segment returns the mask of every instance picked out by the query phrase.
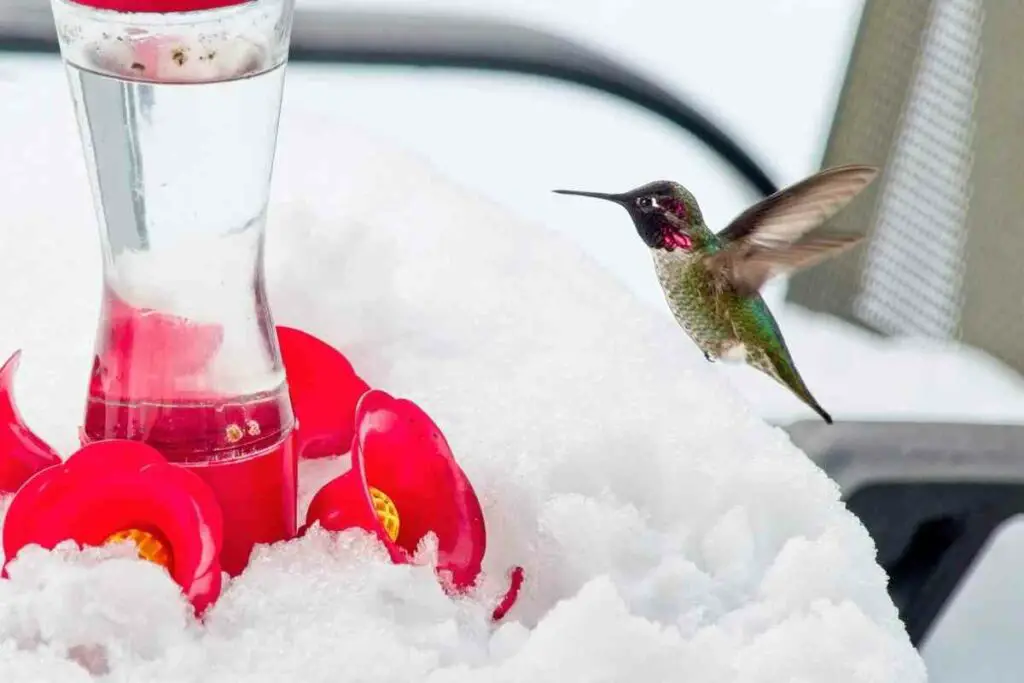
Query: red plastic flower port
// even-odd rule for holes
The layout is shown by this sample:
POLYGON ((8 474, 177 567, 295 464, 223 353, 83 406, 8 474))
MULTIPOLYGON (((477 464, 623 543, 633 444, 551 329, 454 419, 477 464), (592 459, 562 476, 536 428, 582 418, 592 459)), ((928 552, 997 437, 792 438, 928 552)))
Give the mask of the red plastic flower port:
POLYGON ((45 468, 62 462, 59 455, 29 429, 25 424, 14 402, 13 393, 13 382, 20 360, 20 352, 15 352, 0 369, 0 495, 10 494, 16 491, 35 473, 45 468))
POLYGON ((355 372, 351 364, 340 352, 312 335, 293 328, 277 326, 277 334, 297 426, 296 433, 296 449, 300 458, 318 458, 349 452, 353 439, 356 407, 359 400, 370 388, 355 372))
POLYGON ((49 549, 68 539, 84 546, 99 546, 117 540, 134 539, 141 557, 164 566, 200 615, 219 595, 222 583, 219 556, 222 544, 222 519, 220 509, 210 488, 196 474, 168 463, 155 449, 139 442, 113 440, 94 443, 78 451, 63 464, 38 473, 22 486, 9 505, 3 529, 4 569, 24 546, 34 544, 49 549))
MULTIPOLYGON (((394 562, 405 563, 410 561, 422 539, 430 532, 436 535, 438 547, 438 572, 446 589, 455 592, 469 589, 478 579, 486 546, 486 532, 481 506, 468 479, 455 461, 449 446, 437 425, 412 401, 394 398, 383 391, 371 390, 359 401, 355 416, 356 432, 351 451, 351 468, 323 487, 312 500, 306 518, 306 529, 316 521, 325 529, 336 531, 357 527, 375 534, 385 546, 394 562)), ((494 618, 499 620, 514 602, 522 582, 522 569, 517 567, 512 574, 512 586, 495 611, 494 618)))

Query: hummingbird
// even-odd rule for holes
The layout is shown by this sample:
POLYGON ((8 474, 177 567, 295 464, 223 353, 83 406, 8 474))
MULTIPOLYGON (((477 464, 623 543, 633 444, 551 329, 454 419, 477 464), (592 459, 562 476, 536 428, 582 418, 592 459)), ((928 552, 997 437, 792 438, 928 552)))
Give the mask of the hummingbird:
POLYGON ((762 285, 775 276, 800 271, 836 256, 859 243, 864 236, 838 233, 803 236, 827 221, 852 201, 877 176, 878 168, 864 165, 845 165, 825 169, 775 193, 747 208, 717 233, 707 227, 695 196, 681 184, 665 180, 652 182, 620 194, 555 189, 555 193, 595 198, 617 203, 627 211, 639 235, 651 252, 657 277, 674 318, 710 362, 744 363, 762 372, 789 389, 827 423, 832 424, 831 416, 816 400, 799 374, 778 324, 761 295, 762 285))

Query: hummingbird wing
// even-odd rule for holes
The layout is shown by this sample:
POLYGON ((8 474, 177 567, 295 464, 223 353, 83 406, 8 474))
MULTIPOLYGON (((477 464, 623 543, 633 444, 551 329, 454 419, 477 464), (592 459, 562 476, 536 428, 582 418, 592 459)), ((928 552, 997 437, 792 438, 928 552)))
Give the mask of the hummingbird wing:
POLYGON ((749 296, 758 291, 769 280, 777 276, 805 269, 831 258, 859 243, 863 238, 858 235, 826 235, 776 249, 752 249, 740 252, 729 249, 705 257, 705 264, 723 284, 728 284, 739 296, 749 296))
POLYGON ((862 236, 827 235, 799 240, 803 235, 822 224, 850 203, 877 176, 878 168, 861 165, 848 165, 827 169, 776 193, 752 206, 738 216, 717 235, 723 244, 720 250, 705 257, 706 267, 731 285, 740 295, 748 295, 759 290, 767 280, 778 275, 803 269, 835 256, 858 243, 862 236))
POLYGON ((826 169, 776 193, 751 206, 734 219, 728 226, 718 233, 719 240, 726 243, 748 242, 767 247, 789 244, 835 215, 859 194, 877 176, 878 168, 854 164, 826 169))

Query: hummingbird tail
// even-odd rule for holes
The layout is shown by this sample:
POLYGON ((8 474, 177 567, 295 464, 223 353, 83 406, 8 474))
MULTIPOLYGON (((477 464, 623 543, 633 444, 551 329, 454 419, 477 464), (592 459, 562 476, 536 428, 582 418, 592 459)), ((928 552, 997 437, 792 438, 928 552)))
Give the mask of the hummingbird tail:
POLYGON ((803 402, 814 411, 829 425, 833 424, 833 420, 830 414, 817 402, 793 364, 788 355, 784 358, 780 355, 769 353, 760 358, 755 360, 754 365, 791 391, 803 402))
POLYGON ((819 415, 829 425, 833 424, 832 417, 816 400, 797 375, 797 382, 793 383, 783 381, 802 401, 819 415))
POLYGON ((815 399, 794 369, 792 373, 793 377, 783 378, 777 378, 780 382, 788 387, 803 402, 820 416, 829 425, 833 424, 833 420, 831 416, 815 399))
POLYGON ((817 402, 808 402, 808 404, 818 415, 822 417, 825 422, 830 425, 833 424, 833 420, 829 413, 822 408, 817 402))

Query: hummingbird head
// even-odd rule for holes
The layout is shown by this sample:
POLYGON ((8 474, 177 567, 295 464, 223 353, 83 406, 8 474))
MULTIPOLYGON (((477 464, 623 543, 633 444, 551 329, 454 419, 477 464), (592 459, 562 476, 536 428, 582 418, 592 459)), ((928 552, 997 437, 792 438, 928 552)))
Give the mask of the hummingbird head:
POLYGON ((671 251, 678 249, 690 252, 700 237, 697 227, 704 224, 697 201, 690 192, 680 184, 670 181, 656 181, 639 187, 625 193, 615 194, 566 190, 554 190, 560 194, 590 197, 610 201, 620 205, 628 212, 640 237, 649 248, 671 251))

